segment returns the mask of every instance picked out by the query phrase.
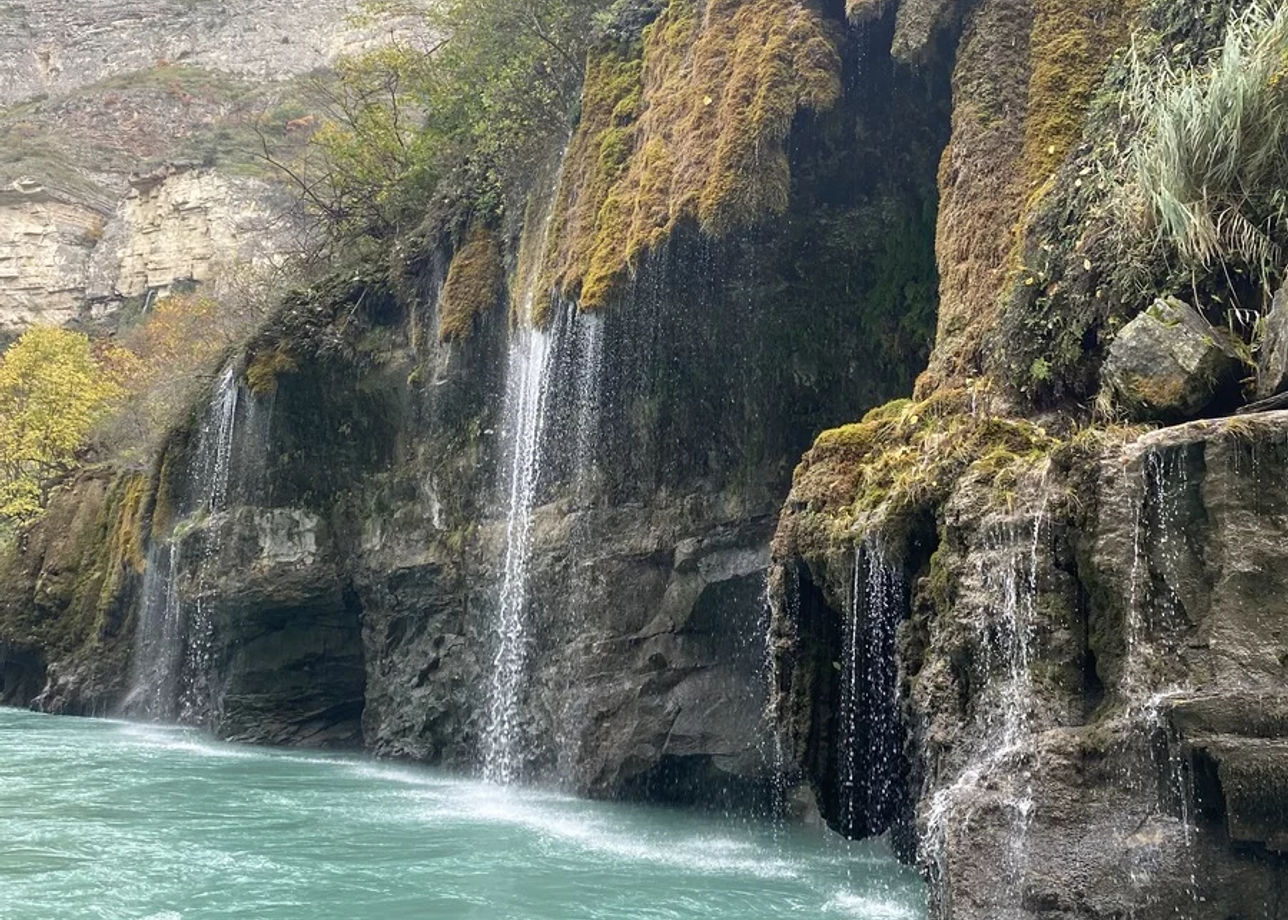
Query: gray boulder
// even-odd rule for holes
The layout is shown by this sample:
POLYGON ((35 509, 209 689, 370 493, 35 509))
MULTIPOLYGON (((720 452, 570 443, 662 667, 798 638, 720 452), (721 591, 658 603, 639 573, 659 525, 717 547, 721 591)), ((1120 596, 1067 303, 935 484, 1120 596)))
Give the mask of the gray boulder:
POLYGON ((1275 295, 1270 313, 1266 316, 1264 336, 1257 360, 1256 396, 1260 401, 1288 391, 1288 287, 1284 287, 1275 295))
POLYGON ((1191 306, 1175 298, 1159 300, 1124 327, 1112 344, 1102 372, 1103 385, 1110 389, 1124 408, 1136 419, 1173 421, 1196 417, 1237 383, 1241 363, 1232 341, 1226 333, 1216 329, 1191 306))

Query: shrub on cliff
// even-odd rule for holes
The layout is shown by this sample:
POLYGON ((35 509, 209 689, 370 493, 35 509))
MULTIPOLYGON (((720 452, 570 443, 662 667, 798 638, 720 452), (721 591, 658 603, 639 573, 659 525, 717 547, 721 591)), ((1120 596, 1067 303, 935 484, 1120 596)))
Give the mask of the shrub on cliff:
POLYGON ((257 305, 228 296, 219 299, 196 293, 162 296, 137 323, 121 330, 114 345, 104 350, 104 362, 124 390, 118 406, 96 429, 95 440, 103 452, 133 465, 146 462, 169 430, 187 409, 205 381, 214 373, 230 348, 245 339, 263 316, 257 305))
POLYGON ((23 334, 0 358, 0 523, 24 523, 40 515, 57 483, 75 468, 93 427, 107 414, 113 401, 120 395, 121 389, 95 358, 87 336, 55 327, 34 327, 23 334))
POLYGON ((416 225, 437 205, 462 203, 475 212, 498 209, 506 190, 521 184, 567 131, 574 115, 594 13, 608 0, 441 0, 366 0, 363 16, 374 21, 401 20, 415 38, 397 38, 381 47, 341 61, 336 78, 321 90, 324 117, 304 162, 285 165, 316 212, 341 238, 358 232, 387 238, 416 225))

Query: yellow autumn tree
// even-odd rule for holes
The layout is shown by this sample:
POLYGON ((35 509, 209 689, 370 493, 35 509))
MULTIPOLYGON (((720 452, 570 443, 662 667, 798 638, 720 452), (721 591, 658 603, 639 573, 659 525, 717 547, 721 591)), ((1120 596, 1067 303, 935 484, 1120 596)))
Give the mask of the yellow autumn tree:
POLYGON ((120 407, 94 435, 111 456, 128 463, 145 463, 168 430, 187 411, 200 388, 218 368, 231 345, 243 340, 259 319, 256 308, 237 302, 223 302, 201 294, 181 294, 160 298, 140 322, 116 336, 113 345, 103 350, 103 362, 112 378, 121 384, 125 391, 120 407))
POLYGON ((20 524, 40 515, 54 486, 73 469, 94 425, 106 415, 121 389, 94 358, 87 336, 55 327, 31 327, 0 358, 0 519, 20 524))

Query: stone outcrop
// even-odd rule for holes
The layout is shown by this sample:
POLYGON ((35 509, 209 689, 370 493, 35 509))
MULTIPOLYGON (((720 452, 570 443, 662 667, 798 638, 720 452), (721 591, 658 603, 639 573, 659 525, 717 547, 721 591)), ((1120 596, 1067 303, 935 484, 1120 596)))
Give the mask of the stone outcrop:
POLYGON ((1235 347, 1226 333, 1215 329, 1191 306, 1175 298, 1158 301, 1124 327, 1110 346, 1103 370, 1105 385, 1112 390, 1122 406, 1135 418, 1143 420, 1182 420, 1199 416, 1223 396, 1228 399, 1239 379, 1241 366, 1235 347))
POLYGON ((123 0, 79 6, 51 0, 25 0, 7 4, 0 16, 0 105, 10 105, 38 96, 67 94, 112 77, 149 69, 159 61, 184 62, 259 79, 280 79, 323 67, 341 53, 370 39, 370 32, 345 27, 351 4, 342 0, 267 2, 246 0, 230 3, 172 0, 123 0))
POLYGON ((64 201, 50 194, 39 183, 19 184, 7 193, 0 194, 0 326, 12 330, 33 321, 62 325, 80 317, 86 302, 86 285, 92 251, 106 221, 106 215, 94 207, 72 201, 64 201))
MULTIPOLYGON (((1282 779, 1288 727, 1282 719, 1283 633, 1280 494, 1265 485, 1282 481, 1288 413, 1268 413, 1162 429, 1141 437, 1065 446, 1017 464, 1002 491, 981 465, 961 477, 935 515, 911 522, 895 554, 912 585, 898 648, 909 771, 915 779, 907 804, 916 822, 919 858, 946 917, 1276 916, 1284 884, 1282 779)), ((799 691, 819 680, 813 645, 872 615, 854 596, 852 537, 822 537, 812 550, 797 532, 779 580, 775 631, 786 639, 779 652, 787 736, 799 779, 819 791, 826 818, 840 824, 837 800, 827 792, 846 756, 826 693, 799 691)), ((805 506, 789 504, 784 533, 810 524, 805 506)))
POLYGON ((255 178, 227 176, 209 169, 171 167, 133 180, 127 194, 113 207, 86 203, 77 196, 50 190, 35 182, 17 183, 11 192, 0 196, 0 332, 12 334, 33 323, 94 325, 109 319, 125 304, 164 295, 182 284, 226 285, 230 281, 268 276, 278 254, 294 244, 300 227, 288 216, 292 207, 288 193, 277 184, 255 178))
POLYGON ((1288 288, 1283 288, 1275 294, 1269 313, 1265 318, 1265 333, 1257 358, 1256 393, 1258 399, 1270 399, 1288 390, 1288 288))

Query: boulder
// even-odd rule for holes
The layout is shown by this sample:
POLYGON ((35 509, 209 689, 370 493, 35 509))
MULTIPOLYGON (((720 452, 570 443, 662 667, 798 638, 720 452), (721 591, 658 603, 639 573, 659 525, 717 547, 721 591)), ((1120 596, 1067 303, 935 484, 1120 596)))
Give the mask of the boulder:
POLYGON ((1265 320, 1264 335, 1257 359, 1256 394, 1259 400, 1269 399, 1288 390, 1288 285, 1279 291, 1274 298, 1271 309, 1265 320))
POLYGON ((1241 364, 1233 342, 1227 334, 1216 329, 1191 306, 1175 298, 1159 300, 1123 328, 1112 344, 1102 372, 1102 380, 1132 417, 1143 420, 1175 421, 1197 417, 1237 384, 1241 364))

